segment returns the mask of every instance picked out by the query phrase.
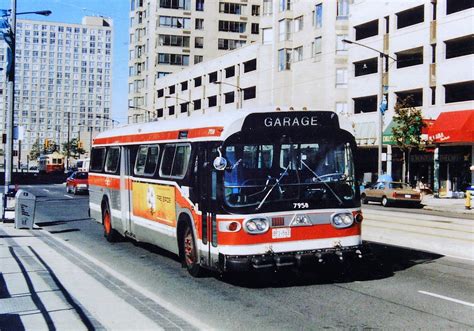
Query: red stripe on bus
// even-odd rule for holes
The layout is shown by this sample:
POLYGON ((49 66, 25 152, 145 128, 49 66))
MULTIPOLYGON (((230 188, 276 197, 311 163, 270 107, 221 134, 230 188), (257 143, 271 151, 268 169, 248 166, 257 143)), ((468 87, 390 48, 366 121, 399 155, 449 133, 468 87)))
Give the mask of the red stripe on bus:
POLYGON ((288 242, 302 240, 329 239, 332 238, 353 236, 357 235, 361 235, 361 225, 357 224, 345 229, 337 229, 330 224, 322 224, 318 225, 297 227, 291 227, 291 238, 272 239, 272 228, 264 234, 254 235, 250 235, 242 229, 237 232, 219 232, 218 237, 218 245, 245 245, 260 244, 282 242, 288 242))
POLYGON ((215 137, 219 137, 223 131, 223 127, 206 127, 204 128, 186 129, 180 130, 161 132, 148 133, 128 135, 118 136, 112 137, 98 138, 94 139, 94 144, 99 145, 117 144, 138 143, 154 141, 167 140, 175 140, 179 139, 179 132, 187 132, 187 138, 215 137))
POLYGON ((89 173, 88 182, 89 180, 89 185, 104 187, 112 189, 120 190, 120 178, 111 177, 103 176, 95 176, 91 173, 89 173))

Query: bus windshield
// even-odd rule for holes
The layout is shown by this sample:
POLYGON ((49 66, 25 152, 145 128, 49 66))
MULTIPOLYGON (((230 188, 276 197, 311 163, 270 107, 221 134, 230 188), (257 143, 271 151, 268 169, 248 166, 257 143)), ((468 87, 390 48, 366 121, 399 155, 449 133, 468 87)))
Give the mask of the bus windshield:
POLYGON ((348 142, 337 142, 324 138, 312 138, 311 141, 294 143, 290 142, 251 144, 240 143, 224 145, 224 155, 228 162, 224 177, 224 191, 225 201, 228 206, 235 208, 250 207, 255 211, 272 209, 270 205, 288 202, 308 208, 322 208, 348 206, 352 203, 355 197, 355 179, 351 146, 348 142))

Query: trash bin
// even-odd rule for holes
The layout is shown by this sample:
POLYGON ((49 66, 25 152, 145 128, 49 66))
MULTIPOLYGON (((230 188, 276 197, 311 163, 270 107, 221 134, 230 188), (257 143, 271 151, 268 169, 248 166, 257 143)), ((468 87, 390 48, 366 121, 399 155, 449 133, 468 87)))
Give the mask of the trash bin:
POLYGON ((33 229, 34 220, 35 214, 36 200, 36 196, 29 192, 21 189, 15 194, 15 228, 20 229, 24 228, 33 229))

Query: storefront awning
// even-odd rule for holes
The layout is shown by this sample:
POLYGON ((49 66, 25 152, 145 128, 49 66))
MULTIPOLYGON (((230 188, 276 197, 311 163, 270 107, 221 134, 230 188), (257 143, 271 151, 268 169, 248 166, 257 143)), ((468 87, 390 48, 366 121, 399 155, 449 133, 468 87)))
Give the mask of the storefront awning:
POLYGON ((472 110, 467 110, 446 112, 442 112, 429 130, 429 140, 434 143, 474 143, 474 109, 472 110))
POLYGON ((376 123, 374 122, 364 122, 360 123, 354 123, 355 134, 355 138, 358 145, 361 146, 374 146, 377 140, 376 136, 377 134, 376 123))
MULTIPOLYGON (((388 145, 396 145, 396 142, 393 135, 392 130, 397 125, 395 121, 392 120, 389 124, 385 129, 383 133, 383 144, 388 145)), ((434 122, 434 120, 427 119, 423 119, 423 121, 425 125, 426 126, 422 128, 422 131, 421 136, 422 140, 426 140, 428 134, 429 128, 431 128, 434 122)))

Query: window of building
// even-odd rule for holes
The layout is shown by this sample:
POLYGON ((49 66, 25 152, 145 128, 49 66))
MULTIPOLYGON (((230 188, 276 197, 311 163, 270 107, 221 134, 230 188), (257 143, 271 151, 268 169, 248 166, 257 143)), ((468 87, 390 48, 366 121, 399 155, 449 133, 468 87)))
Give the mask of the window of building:
POLYGON ((204 11, 204 0, 196 0, 196 11, 204 11))
POLYGON ((445 41, 446 49, 446 59, 448 59, 462 56, 474 54, 474 34, 470 34, 472 35, 465 36, 458 38, 445 41))
POLYGON ((216 70, 215 72, 209 73, 209 83, 212 83, 217 81, 218 79, 218 74, 216 70))
POLYGON ((354 62, 354 69, 355 77, 366 75, 379 72, 378 71, 378 65, 377 67, 378 62, 378 58, 376 57, 360 61, 354 62))
POLYGON ((273 42, 273 29, 271 28, 263 28, 262 31, 262 44, 272 44, 273 42))
POLYGON ((225 21, 219 20, 219 31, 229 32, 244 33, 245 33, 246 29, 246 23, 242 22, 229 21, 225 21))
POLYGON ((169 93, 170 94, 174 94, 175 92, 175 85, 170 86, 168 87, 169 93))
POLYGON ((418 47, 416 48, 410 49, 395 53, 397 57, 397 68, 402 68, 416 65, 423 64, 423 47, 418 47))
POLYGON ((175 106, 169 106, 168 109, 168 113, 170 116, 175 114, 175 106))
POLYGON ((259 24, 257 23, 252 23, 251 26, 251 33, 254 34, 259 34, 259 24))
POLYGON ((349 14, 349 0, 337 0, 337 17, 338 19, 347 18, 349 14))
POLYGON ((224 93, 224 100, 225 104, 233 103, 235 98, 234 96, 234 92, 232 91, 233 92, 224 93))
POLYGON ((212 97, 208 97, 208 107, 215 107, 217 104, 217 96, 210 96, 212 97))
POLYGON ((316 37, 313 42, 312 45, 312 52, 313 57, 322 53, 322 37, 316 37))
POLYGON ((422 107, 423 105, 423 89, 412 89, 414 90, 410 90, 395 92, 395 94, 397 98, 397 102, 401 101, 408 102, 410 99, 410 106, 413 107, 422 107))
POLYGON ((244 10, 246 6, 246 5, 235 3, 220 2, 219 5, 219 12, 222 13, 239 15, 243 15, 245 14, 244 10))
POLYGON ((336 35, 336 54, 346 54, 347 52, 347 43, 343 42, 343 40, 348 38, 348 35, 345 34, 341 35, 337 34, 339 35, 336 35))
POLYGON ((356 40, 360 40, 374 36, 378 35, 378 20, 375 20, 368 22, 354 27, 355 31, 355 38, 356 40))
POLYGON ((435 105, 436 103, 436 87, 430 87, 431 91, 431 105, 435 105))
POLYGON ((247 43, 246 42, 245 40, 239 40, 227 39, 219 38, 218 41, 218 49, 225 50, 231 50, 242 47, 243 46, 247 43))
POLYGON ((263 0, 263 14, 264 16, 268 16, 273 14, 273 0, 263 0))
POLYGON ((202 84, 202 77, 195 77, 194 80, 194 86, 197 87, 201 86, 202 84))
POLYGON ((286 41, 291 40, 292 31, 291 30, 292 20, 290 19, 284 19, 279 21, 279 41, 286 41))
POLYGON ((170 46, 185 47, 189 47, 190 45, 190 38, 189 36, 185 36, 167 35, 160 34, 159 37, 159 45, 162 46, 170 46))
POLYGON ((186 91, 188 88, 188 82, 186 81, 182 82, 181 83, 181 91, 186 91))
POLYGON ((323 19, 323 12, 322 3, 315 5, 315 9, 313 13, 314 19, 313 18, 313 23, 316 28, 320 28, 322 27, 323 19))
POLYGON ((446 3, 446 13, 447 15, 461 11, 469 9, 474 7, 474 1, 470 0, 447 0, 446 3))
POLYGON ((244 67, 244 73, 245 73, 256 70, 257 68, 257 61, 256 59, 252 59, 252 60, 247 61, 243 63, 244 67))
POLYGON ((396 14, 397 18, 397 28, 399 29, 420 23, 424 22, 424 5, 421 5, 398 13, 396 14))
POLYGON ((156 110, 157 116, 159 118, 163 117, 163 108, 160 108, 156 110))
POLYGON ((260 16, 260 6, 256 5, 252 5, 252 16, 260 16))
POLYGON ((304 15, 297 17, 294 20, 294 31, 295 33, 303 30, 304 24, 304 15))
POLYGON ((235 76, 235 66, 232 66, 225 68, 225 77, 228 78, 235 76))
POLYGON ((370 96, 361 97, 357 98, 353 98, 354 106, 354 113, 356 114, 363 113, 376 112, 377 110, 377 95, 372 95, 370 96))
POLYGON ((197 48, 203 48, 203 42, 204 38, 202 37, 195 37, 195 43, 194 47, 197 48))
POLYGON ((158 64, 163 64, 176 65, 185 66, 189 65, 189 55, 176 54, 160 53, 158 55, 158 64))
POLYGON ((157 97, 159 98, 164 96, 164 89, 159 89, 157 92, 157 97))
POLYGON ((291 49, 280 49, 278 52, 278 67, 279 71, 290 70, 291 70, 291 49))
POLYGON ((294 62, 298 62, 303 60, 303 46, 301 46, 294 49, 293 59, 294 62))
POLYGON ((159 25, 164 27, 168 27, 182 29, 190 29, 191 25, 191 21, 190 18, 175 17, 169 16, 160 16, 159 19, 159 25))
POLYGON ((278 0, 279 2, 279 10, 280 12, 284 11, 291 10, 291 4, 292 0, 278 0))
POLYGON ((341 68, 337 69, 336 70, 336 87, 339 88, 343 88, 347 87, 348 79, 348 73, 347 69, 341 68))
POLYGON ((160 6, 161 8, 178 9, 190 10, 191 6, 191 0, 160 0, 160 6))
POLYGON ((201 99, 197 99, 193 101, 193 108, 194 110, 198 110, 201 109, 201 99))
POLYGON ((195 21, 195 28, 196 30, 200 30, 204 29, 204 19, 202 19, 196 18, 195 21))
POLYGON ((253 87, 244 88, 243 91, 243 100, 245 100, 252 99, 256 97, 256 86, 251 86, 253 87))
POLYGON ((185 102, 185 103, 180 104, 180 111, 181 113, 185 113, 188 112, 189 102, 185 102))
POLYGON ((457 83, 444 85, 445 91, 445 103, 461 102, 466 101, 470 101, 474 100, 474 81, 468 81, 464 82, 457 83))
POLYGON ((197 64, 203 62, 203 56, 201 55, 194 55, 194 64, 197 64))

